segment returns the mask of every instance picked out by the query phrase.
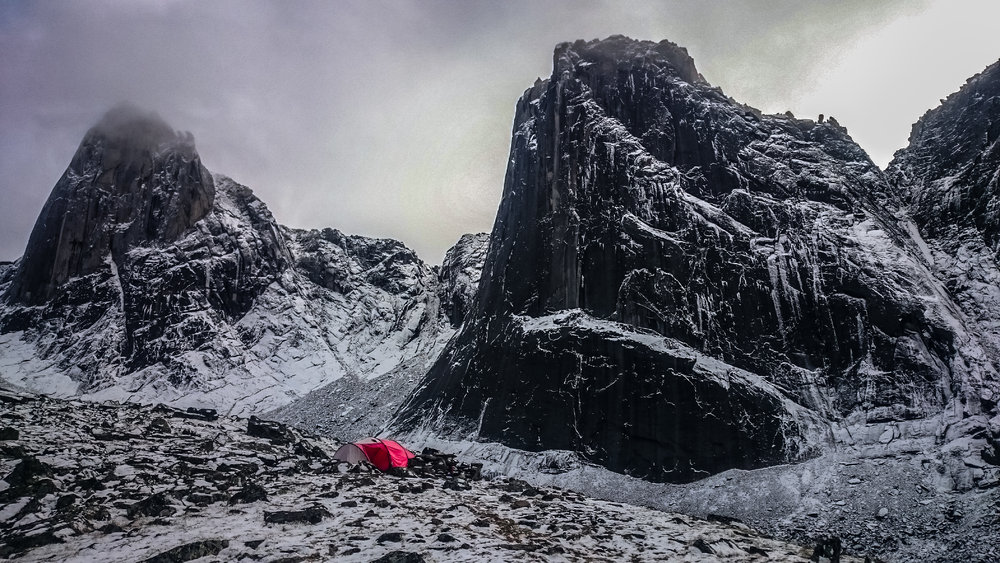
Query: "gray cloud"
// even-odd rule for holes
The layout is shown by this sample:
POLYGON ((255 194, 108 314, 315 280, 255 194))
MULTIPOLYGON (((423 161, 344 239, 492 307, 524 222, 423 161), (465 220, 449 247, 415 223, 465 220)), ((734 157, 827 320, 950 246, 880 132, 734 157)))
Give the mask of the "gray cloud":
MULTIPOLYGON (((770 111, 791 110, 850 46, 899 19, 921 14, 928 3, 909 1, 778 2, 670 1, 661 2, 577 1, 470 1, 206 2, 182 0, 143 3, 105 0, 84 2, 11 2, 0 4, 0 78, 0 260, 20 256, 36 215, 86 130, 113 104, 126 99, 160 114, 172 127, 193 132, 205 165, 252 187, 284 224, 300 227, 332 226, 349 232, 398 238, 435 263, 462 232, 489 230, 502 187, 514 104, 523 90, 550 71, 552 47, 561 41, 602 37, 618 33, 649 39, 667 38, 689 48, 703 74, 732 96, 770 111)), ((843 118, 848 109, 833 111, 854 133, 866 126, 843 118)), ((898 125, 904 139, 910 123, 898 125)), ((876 148, 884 154, 899 146, 876 148)))

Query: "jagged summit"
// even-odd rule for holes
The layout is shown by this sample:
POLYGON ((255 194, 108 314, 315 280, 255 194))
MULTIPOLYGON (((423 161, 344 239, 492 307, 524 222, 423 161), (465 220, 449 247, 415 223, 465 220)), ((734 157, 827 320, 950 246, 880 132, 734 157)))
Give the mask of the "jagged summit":
POLYGON ((583 40, 561 43, 555 48, 553 60, 554 77, 571 70, 572 66, 586 66, 597 65, 594 70, 598 73, 605 72, 616 65, 618 61, 632 61, 636 64, 653 64, 658 66, 667 63, 679 77, 692 84, 707 84, 706 80, 697 70, 693 59, 688 53, 687 49, 667 40, 657 42, 633 39, 623 35, 614 35, 605 39, 583 40))
POLYGON ((961 89, 947 97, 940 106, 925 113, 912 127, 908 146, 896 152, 887 170, 900 187, 917 223, 926 237, 934 239, 945 237, 953 241, 975 232, 987 246, 995 247, 1000 241, 1000 188, 994 175, 1000 164, 1000 80, 1000 60, 968 80, 961 89))
POLYGON ((201 163, 190 134, 177 133, 158 117, 128 104, 121 104, 109 111, 85 136, 66 171, 56 185, 37 220, 7 298, 26 304, 37 304, 51 297, 56 289, 72 278, 88 275, 102 268, 109 259, 120 265, 128 249, 146 244, 172 242, 207 214, 214 204, 215 188, 211 175, 201 163))
POLYGON ((980 152, 995 140, 1000 129, 1000 121, 995 108, 1000 102, 1000 61, 997 61, 979 73, 969 78, 961 88, 941 101, 941 105, 928 111, 912 126, 907 147, 896 152, 888 170, 899 172, 904 162, 922 160, 924 165, 932 167, 937 175, 941 176, 956 173, 980 152), (947 153, 939 152, 937 144, 945 137, 951 145, 947 153))

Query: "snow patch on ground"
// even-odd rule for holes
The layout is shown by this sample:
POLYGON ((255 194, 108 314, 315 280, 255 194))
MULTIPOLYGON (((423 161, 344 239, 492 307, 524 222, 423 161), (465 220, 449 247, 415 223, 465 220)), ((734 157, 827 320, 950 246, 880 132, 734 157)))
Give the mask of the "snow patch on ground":
POLYGON ((68 397, 77 394, 79 384, 67 376, 65 372, 52 362, 40 359, 34 344, 26 342, 22 339, 23 331, 0 334, 0 371, 0 379, 16 387, 26 389, 42 389, 48 394, 59 397, 68 397))

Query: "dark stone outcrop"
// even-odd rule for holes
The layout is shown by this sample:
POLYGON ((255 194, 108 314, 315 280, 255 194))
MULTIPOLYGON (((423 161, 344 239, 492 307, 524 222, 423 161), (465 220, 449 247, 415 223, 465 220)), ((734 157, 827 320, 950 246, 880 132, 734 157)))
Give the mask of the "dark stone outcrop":
MULTIPOLYGON (((481 480, 483 463, 465 463, 457 461, 455 454, 446 454, 432 448, 426 448, 409 460, 407 468, 392 468, 403 470, 395 476, 408 477, 412 476, 425 477, 438 477, 445 478, 445 488, 455 488, 466 480, 481 480)), ((412 487, 405 487, 412 492, 422 492, 422 485, 416 485, 412 487)), ((402 484, 400 491, 405 492, 402 484)), ((389 474, 394 474, 391 469, 389 474)))
POLYGON ((264 512, 264 521, 267 523, 302 523, 317 524, 322 521, 325 516, 331 515, 326 509, 321 506, 314 506, 298 510, 264 512))
POLYGON ((169 423, 164 419, 156 416, 149 424, 146 429, 146 433, 170 434, 171 430, 169 423))
POLYGON ((210 540, 201 540, 182 545, 148 558, 144 560, 144 563, 180 563, 197 559, 204 557, 217 555, 224 549, 228 547, 230 542, 227 540, 208 539, 210 540))
POLYGON ((247 433, 251 436, 267 439, 276 444, 289 444, 295 441, 295 437, 287 426, 278 422, 267 420, 263 420, 255 416, 251 416, 247 422, 247 433))
POLYGON ((414 552, 409 552, 398 550, 394 550, 372 561, 372 563, 422 563, 427 560, 420 553, 414 552))
POLYGON ((472 314, 401 415, 404 425, 416 426, 434 418, 446 429, 527 449, 573 449, 613 469, 657 480, 684 481, 729 468, 751 468, 798 459, 823 446, 822 426, 858 412, 894 420, 938 414, 955 395, 964 394, 967 375, 957 354, 948 302, 928 303, 924 296, 943 291, 925 268, 918 246, 894 215, 901 205, 894 188, 839 124, 767 115, 732 100, 703 80, 685 50, 669 42, 653 43, 614 37, 603 41, 566 43, 556 47, 552 77, 531 87, 518 102, 506 182, 472 314))
POLYGON ((229 501, 230 504, 249 503, 260 501, 265 501, 268 499, 266 489, 257 483, 249 482, 238 492, 233 495, 229 501))
POLYGON ((54 544, 64 543, 63 539, 59 537, 51 530, 44 530, 38 533, 31 534, 11 533, 4 536, 3 541, 0 545, 0 557, 9 558, 19 552, 28 550, 37 547, 54 544))
POLYGON ((10 486, 0 493, 0 501, 9 502, 20 496, 31 495, 41 497, 56 489, 52 480, 53 470, 49 465, 32 456, 27 456, 20 460, 3 479, 10 486))
POLYGON ((161 492, 149 496, 129 506, 126 512, 129 518, 137 518, 143 516, 152 517, 171 516, 177 512, 177 508, 171 504, 166 494, 161 492))
POLYGON ((831 563, 839 563, 842 552, 842 547, 840 538, 836 537, 826 537, 818 540, 810 561, 820 562, 821 561, 828 561, 831 563))
POLYGON ((487 232, 477 234, 466 234, 446 253, 439 272, 439 296, 442 310, 454 328, 460 326, 466 315, 472 310, 481 275, 489 240, 487 232))

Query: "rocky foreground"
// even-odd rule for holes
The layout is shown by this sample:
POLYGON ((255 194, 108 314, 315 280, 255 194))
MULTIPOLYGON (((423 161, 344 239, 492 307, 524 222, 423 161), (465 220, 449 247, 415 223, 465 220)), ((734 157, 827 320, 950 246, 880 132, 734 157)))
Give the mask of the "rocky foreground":
POLYGON ((162 407, 60 400, 0 392, 0 474, 6 476, 0 486, 0 556, 25 561, 313 561, 322 560, 365 561, 562 560, 807 561, 816 550, 770 539, 739 523, 712 521, 590 498, 560 488, 537 488, 513 479, 478 480, 475 466, 456 464, 451 456, 429 454, 418 458, 418 471, 387 475, 332 461, 329 456, 336 444, 275 423, 219 416, 210 411, 183 411, 162 407))

